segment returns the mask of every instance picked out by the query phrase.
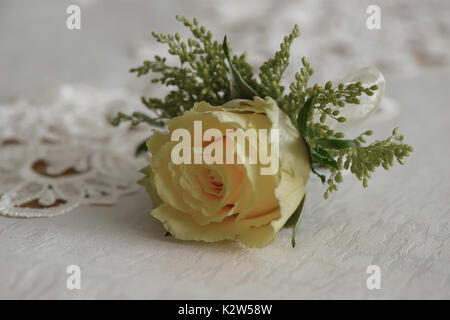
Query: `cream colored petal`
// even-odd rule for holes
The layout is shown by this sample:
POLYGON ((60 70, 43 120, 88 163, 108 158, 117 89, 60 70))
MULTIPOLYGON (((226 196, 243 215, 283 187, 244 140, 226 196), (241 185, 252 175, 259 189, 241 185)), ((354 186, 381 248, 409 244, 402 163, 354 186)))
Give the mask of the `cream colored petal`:
MULTIPOLYGON (((249 185, 252 191, 251 203, 247 197, 241 200, 239 210, 235 210, 240 213, 239 218, 242 218, 248 215, 252 216, 278 208, 278 201, 275 196, 274 192, 275 188, 278 183, 278 175, 260 175, 261 166, 259 162, 256 164, 249 164, 248 153, 249 148, 258 148, 258 145, 250 145, 248 139, 243 145, 238 139, 235 147, 238 157, 244 158, 244 165, 248 179, 249 185)), ((218 121, 243 130, 252 129, 265 129, 269 130, 271 127, 271 122, 265 114, 265 110, 261 101, 237 100, 233 100, 226 104, 229 106, 220 109, 229 111, 239 109, 256 111, 243 114, 219 111, 210 111, 210 114, 215 117, 218 121)), ((201 110, 208 110, 212 109, 203 104, 201 110)))
POLYGON ((163 145, 170 141, 170 133, 165 133, 154 129, 152 130, 153 134, 152 137, 149 138, 146 143, 148 149, 152 154, 156 154, 161 148, 163 145))
MULTIPOLYGON (((225 108, 212 106, 204 102, 196 103, 194 107, 190 111, 186 112, 180 117, 174 118, 168 121, 168 128, 171 130, 181 127, 193 132, 193 122, 197 120, 202 120, 202 129, 205 130, 209 128, 216 128, 220 130, 225 134, 227 129, 240 128, 244 130, 248 128, 250 123, 258 124, 258 127, 270 128, 270 122, 264 114, 264 110, 260 106, 261 102, 256 102, 245 100, 234 100, 225 108), (223 112, 223 110, 240 110, 244 111, 251 110, 256 110, 263 114, 258 114, 251 112, 242 114, 230 112, 223 112)), ((246 180, 244 181, 243 194, 234 211, 239 212, 241 217, 244 217, 252 208, 255 203, 257 194, 254 191, 259 182, 259 166, 244 164, 246 180)), ((236 148, 240 157, 245 153, 245 147, 238 144, 236 148)), ((275 207, 271 203, 270 208, 275 207)), ((271 199, 274 199, 274 195, 272 195, 271 199)), ((255 128, 255 125, 250 126, 255 128)), ((245 163, 249 162, 244 160, 245 163)))
POLYGON ((178 210, 190 214, 197 223, 204 225, 215 219, 213 215, 226 205, 222 198, 214 198, 206 194, 198 188, 200 181, 195 181, 190 185, 186 186, 181 178, 183 177, 183 168, 190 168, 191 172, 205 168, 205 165, 176 165, 171 162, 170 155, 174 142, 169 142, 161 148, 161 152, 159 152, 152 157, 152 167, 155 174, 153 180, 157 191, 162 200, 178 210), (200 201, 196 207, 193 196, 195 192, 202 194, 196 196, 200 201), (187 194, 191 191, 191 195, 187 194))
POLYGON ((207 225, 200 225, 193 220, 191 216, 172 207, 166 203, 164 203, 158 207, 152 210, 152 215, 163 223, 165 228, 176 238, 182 240, 193 240, 211 242, 226 240, 234 240, 239 236, 244 236, 244 241, 250 238, 256 243, 258 237, 261 237, 260 244, 268 243, 266 232, 259 235, 253 235, 245 236, 245 234, 251 230, 251 227, 258 227, 266 225, 280 214, 277 210, 269 214, 251 219, 237 220, 235 216, 225 218, 222 222, 218 223, 213 222, 207 225))
POLYGON ((168 142, 162 146, 159 151, 152 156, 151 163, 152 170, 154 174, 153 181, 158 194, 163 202, 169 203, 170 205, 175 207, 179 210, 186 212, 190 212, 190 208, 179 196, 183 191, 181 187, 178 183, 174 183, 174 180, 172 176, 173 171, 170 170, 171 158, 171 151, 173 147, 177 142, 168 142))
MULTIPOLYGON (((170 157, 170 152, 175 142, 167 142, 151 160, 155 174, 151 178, 154 183, 156 189, 162 200, 178 210, 190 214, 197 223, 203 225, 210 223, 212 221, 220 221, 228 215, 233 214, 235 208, 226 212, 222 209, 230 204, 232 193, 238 187, 237 182, 242 183, 242 179, 243 173, 233 166, 229 165, 202 165, 186 164, 176 165, 171 162, 170 157), (205 169, 215 169, 222 177, 225 192, 222 197, 215 197, 211 194, 207 194, 202 188, 202 184, 207 185, 199 180, 195 180, 195 174, 205 169), (241 179, 237 181, 237 173, 239 173, 241 179)), ((154 190, 149 188, 149 192, 154 190)))
POLYGON ((192 110, 187 111, 181 116, 173 118, 167 121, 167 126, 170 132, 172 132, 176 129, 181 128, 188 130, 191 134, 192 138, 194 137, 194 121, 201 121, 203 131, 209 128, 215 128, 225 133, 226 128, 233 128, 220 122, 208 112, 196 112, 192 110))
MULTIPOLYGON (((279 134, 280 166, 280 178, 279 183, 275 190, 275 194, 280 204, 281 217, 271 223, 276 233, 282 227, 298 206, 302 199, 305 193, 310 170, 310 162, 309 160, 307 146, 297 129, 293 126, 289 118, 276 104, 269 96, 264 107, 267 115, 272 123, 272 127, 280 130, 279 134)), ((255 98, 261 103, 261 98, 255 98)))
POLYGON ((205 165, 182 165, 190 174, 185 173, 180 180, 180 184, 183 188, 183 199, 194 211, 192 214, 193 219, 198 223, 204 225, 214 221, 220 221, 228 215, 232 213, 231 207, 227 207, 233 189, 237 187, 235 184, 239 181, 233 181, 234 176, 227 166, 205 165), (206 170, 217 170, 220 174, 224 189, 223 196, 215 198, 212 194, 205 193, 204 187, 209 183, 200 181, 194 179, 195 171, 206 170), (223 210, 226 206, 229 210, 223 210))
POLYGON ((248 247, 253 248, 262 248, 270 244, 274 241, 275 235, 274 228, 270 225, 265 225, 260 227, 251 227, 247 232, 243 234, 238 236, 238 238, 242 243, 248 247))
POLYGON ((138 181, 137 183, 143 185, 150 196, 152 200, 152 206, 155 207, 159 206, 162 202, 162 201, 157 192, 156 187, 154 184, 153 179, 154 176, 151 168, 150 165, 142 169, 141 172, 145 174, 145 176, 139 180, 138 181))
MULTIPOLYGON (((263 194, 262 190, 270 191, 270 185, 276 186, 275 191, 275 196, 278 201, 281 213, 281 217, 271 223, 276 233, 293 213, 298 206, 306 191, 306 186, 309 175, 310 168, 307 147, 303 139, 297 129, 293 126, 291 121, 287 115, 277 106, 275 101, 269 97, 265 100, 257 97, 253 101, 247 100, 232 100, 226 104, 227 108, 239 108, 239 106, 246 105, 250 108, 254 108, 258 112, 262 112, 267 116, 260 119, 260 115, 255 114, 248 116, 248 124, 253 122, 254 128, 268 128, 279 129, 279 151, 280 169, 276 180, 270 180, 273 176, 249 175, 257 195, 261 195, 255 203, 261 203, 262 199, 266 199, 266 203, 260 207, 266 209, 268 204, 275 204, 270 198, 270 194, 263 194), (262 185, 266 186, 266 189, 257 188, 262 185)), ((212 112, 221 122, 229 120, 221 113, 216 113, 212 112)))

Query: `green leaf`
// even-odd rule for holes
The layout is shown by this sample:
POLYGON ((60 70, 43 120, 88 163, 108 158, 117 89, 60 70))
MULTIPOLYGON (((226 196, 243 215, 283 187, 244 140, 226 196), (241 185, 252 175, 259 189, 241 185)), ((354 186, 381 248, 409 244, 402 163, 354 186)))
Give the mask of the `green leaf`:
POLYGON ((326 176, 318 173, 315 169, 317 166, 311 166, 311 170, 315 175, 319 177, 322 183, 323 184, 324 184, 326 180, 326 176))
POLYGON ((334 139, 319 139, 314 142, 325 148, 332 149, 337 149, 337 150, 341 149, 345 149, 355 147, 358 145, 352 140, 334 139))
POLYGON ((335 169, 339 169, 338 166, 337 162, 324 150, 320 148, 316 148, 312 150, 311 155, 313 162, 327 166, 329 166, 335 169))
POLYGON ((117 126, 123 121, 131 121, 133 120, 132 117, 125 114, 121 112, 118 112, 117 116, 111 121, 111 123, 113 126, 117 126))
POLYGON ((300 133, 305 137, 307 136, 307 122, 312 106, 312 98, 308 98, 304 105, 301 109, 298 115, 297 122, 300 133))
POLYGON ((231 71, 230 84, 231 98, 249 99, 252 100, 255 96, 259 96, 253 88, 245 82, 243 78, 237 70, 232 63, 230 56, 230 52, 227 43, 227 39, 225 35, 223 42, 223 48, 226 59, 228 62, 231 71))
POLYGON ((140 112, 135 112, 131 115, 136 119, 134 121, 138 123, 143 122, 145 122, 151 125, 153 125, 161 127, 165 124, 163 123, 165 122, 151 118, 148 116, 140 112))
POLYGON ((284 226, 286 228, 293 228, 292 237, 292 247, 295 247, 295 239, 296 233, 300 224, 300 219, 303 209, 306 196, 306 194, 305 194, 302 199, 299 205, 295 211, 292 215, 287 221, 284 226))
POLYGON ((139 156, 141 153, 146 152, 148 151, 146 143, 147 140, 145 140, 137 146, 135 152, 135 156, 139 156))
POLYGON ((314 137, 314 131, 309 127, 307 127, 306 132, 307 136, 311 139, 315 138, 314 137))
POLYGON ((320 156, 328 159, 333 159, 329 153, 329 152, 319 147, 316 147, 315 150, 320 156))
POLYGON ((140 123, 145 122, 151 125, 157 126, 161 127, 164 126, 164 122, 156 119, 151 118, 148 116, 140 112, 134 112, 131 116, 125 114, 121 112, 119 112, 117 116, 111 122, 112 125, 117 126, 123 121, 130 121, 133 126, 139 125, 140 123))

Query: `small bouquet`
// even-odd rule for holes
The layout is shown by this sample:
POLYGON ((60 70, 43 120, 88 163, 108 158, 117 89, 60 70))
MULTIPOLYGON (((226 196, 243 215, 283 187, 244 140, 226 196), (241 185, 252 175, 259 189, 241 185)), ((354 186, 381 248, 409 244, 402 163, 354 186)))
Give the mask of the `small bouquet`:
POLYGON ((232 55, 226 36, 223 41, 213 40, 212 33, 194 19, 177 16, 177 20, 190 29, 193 37, 184 42, 178 34, 152 34, 157 41, 169 45, 168 53, 179 58, 179 66, 168 65, 165 58, 158 56, 131 70, 139 77, 151 72, 160 75, 150 81, 169 87, 171 91, 163 98, 142 98, 142 102, 152 113, 147 114, 136 112, 131 115, 120 113, 112 123, 118 125, 122 120, 129 121, 134 125, 144 122, 152 125, 167 126, 168 131, 155 130, 150 138, 137 148, 137 152, 148 149, 152 155, 150 164, 141 171, 145 175, 140 181, 152 198, 152 215, 162 222, 168 233, 178 239, 208 241, 237 240, 249 247, 264 247, 274 241, 276 232, 283 227, 292 228, 292 246, 295 246, 295 237, 306 196, 307 182, 311 171, 326 185, 324 199, 338 189, 337 184, 343 181, 342 171, 348 169, 367 187, 369 178, 376 167, 390 168, 396 159, 401 165, 413 149, 404 142, 397 127, 387 139, 366 144, 366 137, 373 134, 369 129, 354 139, 345 139, 343 132, 337 132, 337 124, 364 117, 374 110, 383 94, 385 80, 375 68, 365 69, 351 76, 350 80, 336 85, 329 81, 324 86, 309 83, 314 70, 306 58, 301 59, 302 67, 287 89, 280 82, 289 62, 290 45, 301 34, 297 25, 284 39, 278 52, 261 66, 257 78, 246 60, 246 55, 232 55), (365 109, 357 109, 362 97, 371 99, 365 109))

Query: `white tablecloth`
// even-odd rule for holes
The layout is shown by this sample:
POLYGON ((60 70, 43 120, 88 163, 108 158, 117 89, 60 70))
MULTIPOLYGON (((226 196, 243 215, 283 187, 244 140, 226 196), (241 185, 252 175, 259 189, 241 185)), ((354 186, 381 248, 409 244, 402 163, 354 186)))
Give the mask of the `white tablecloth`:
MULTIPOLYGON (((82 206, 67 214, 53 218, 31 219, 0 217, 0 298, 370 298, 450 298, 450 174, 449 36, 448 1, 377 1, 381 8, 381 30, 371 31, 366 28, 366 2, 350 0, 336 2, 312 0, 184 1, 125 1, 80 0, 83 29, 74 31, 65 28, 66 9, 73 1, 28 1, 2 0, 0 4, 0 101, 36 96, 39 91, 65 83, 79 83, 99 87, 126 87, 139 96, 148 82, 127 74, 127 68, 166 50, 150 40, 150 31, 166 32, 183 31, 173 18, 177 13, 197 18, 213 30, 219 40, 226 32, 237 52, 248 51, 250 62, 256 65, 274 53, 283 36, 297 23, 304 34, 293 47, 292 57, 307 56, 315 69, 317 81, 338 78, 352 69, 369 65, 376 65, 387 77, 387 95, 400 105, 399 116, 382 124, 373 122, 367 124, 381 137, 386 137, 397 124, 415 150, 405 167, 395 166, 391 172, 377 171, 366 190, 352 177, 347 176, 339 191, 326 201, 322 199, 323 187, 313 175, 308 184, 308 197, 295 249, 291 248, 291 230, 280 231, 274 244, 264 249, 247 249, 231 242, 211 244, 178 241, 164 235, 163 226, 149 215, 151 202, 144 192, 121 198, 115 206, 82 206), (66 289, 66 267, 77 264, 81 269, 81 290, 66 289), (381 289, 369 290, 366 285, 368 265, 378 265, 381 271, 381 289)), ((298 57, 287 72, 291 76, 299 64, 298 57)))
POLYGON ((114 206, 81 207, 68 214, 52 218, 30 219, 0 217, 0 298, 275 298, 450 298, 450 191, 449 172, 450 146, 449 142, 450 114, 448 88, 450 72, 431 72, 413 80, 387 79, 388 95, 396 100, 400 107, 399 116, 383 124, 373 124, 374 130, 382 136, 388 135, 393 127, 398 124, 415 150, 405 167, 397 166, 388 173, 378 170, 366 191, 349 175, 339 191, 326 201, 322 199, 323 188, 314 176, 310 179, 303 221, 298 233, 296 249, 290 247, 290 230, 278 232, 276 242, 265 249, 247 249, 230 242, 211 244, 178 241, 170 237, 165 237, 163 227, 149 215, 151 202, 144 192, 123 198, 114 206), (81 290, 66 289, 66 267, 74 264, 81 267, 81 290), (369 290, 366 285, 368 265, 378 265, 381 270, 381 289, 369 290))

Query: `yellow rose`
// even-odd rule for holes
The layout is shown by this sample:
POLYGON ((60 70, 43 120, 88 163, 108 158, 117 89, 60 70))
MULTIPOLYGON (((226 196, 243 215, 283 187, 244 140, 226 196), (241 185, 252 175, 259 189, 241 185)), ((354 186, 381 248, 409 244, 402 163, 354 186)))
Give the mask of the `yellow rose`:
MULTIPOLYGON (((151 164, 141 171, 146 175, 138 182, 144 185, 152 198, 153 206, 151 214, 163 223, 165 228, 177 239, 186 240, 198 240, 210 242, 225 240, 238 240, 249 247, 263 247, 273 242, 275 233, 282 227, 298 206, 305 193, 310 169, 307 147, 288 117, 271 98, 252 100, 233 100, 222 106, 212 106, 205 102, 196 103, 193 108, 181 116, 171 119, 167 123, 169 133, 156 132, 147 142, 147 146, 152 155, 151 164), (184 128, 194 135, 194 121, 201 121, 203 130, 218 128, 225 138, 227 130, 248 129, 279 129, 279 140, 278 144, 279 156, 279 168, 271 175, 261 175, 261 169, 267 166, 258 159, 256 164, 243 163, 229 164, 206 163, 196 164, 175 164, 172 160, 172 150, 180 142, 171 140, 171 134, 177 129, 184 128)), ((244 150, 238 146, 234 149, 238 157, 248 159, 249 148, 244 150)), ((206 147, 212 141, 203 141, 202 147, 206 147)), ((270 152, 276 152, 276 148, 269 145, 270 152)))

